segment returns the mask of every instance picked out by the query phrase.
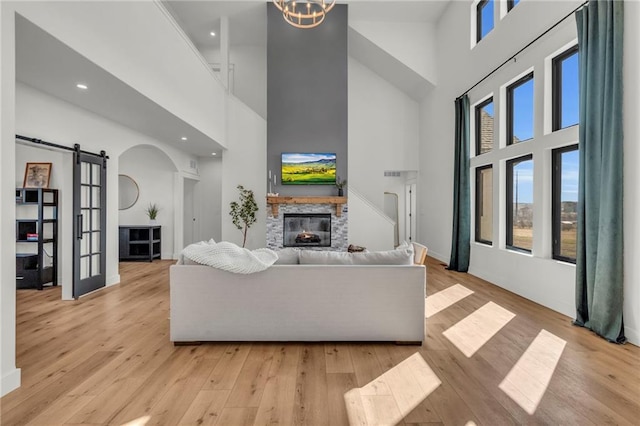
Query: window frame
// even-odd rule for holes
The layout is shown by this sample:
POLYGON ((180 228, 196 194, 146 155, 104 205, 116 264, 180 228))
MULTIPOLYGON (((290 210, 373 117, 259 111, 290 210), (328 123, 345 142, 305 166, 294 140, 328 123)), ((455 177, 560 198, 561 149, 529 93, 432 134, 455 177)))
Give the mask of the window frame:
POLYGON ((577 44, 576 44, 553 58, 551 64, 552 62, 552 132, 553 132, 578 125, 578 123, 565 127, 561 127, 562 123, 562 66, 563 61, 575 54, 578 54, 579 49, 577 44))
POLYGON ((475 214, 475 234, 474 238, 475 242, 476 242, 493 246, 493 240, 485 240, 480 237, 481 233, 480 223, 481 225, 480 217, 480 213, 483 209, 478 207, 483 207, 483 201, 481 195, 481 191, 478 190, 481 176, 484 170, 491 169, 492 173, 492 183, 493 181, 493 164, 486 164, 475 168, 475 214))
POLYGON ((535 139, 535 90, 534 71, 531 71, 506 87, 506 107, 507 111, 506 124, 506 138, 507 136, 506 145, 508 146, 513 145, 513 122, 514 118, 513 103, 513 99, 514 89, 515 89, 531 80, 533 81, 534 87, 534 95, 533 99, 534 115, 533 119, 534 127, 534 135, 530 138, 520 142, 523 142, 535 139))
POLYGON ((573 144, 566 146, 552 149, 552 237, 552 258, 561 261, 576 264, 576 259, 561 255, 561 220, 562 170, 562 154, 576 150, 579 151, 579 144, 573 144))
MULTIPOLYGON (((516 246, 513 245, 513 192, 514 186, 513 178, 514 164, 526 161, 533 160, 533 154, 532 153, 506 160, 506 195, 505 199, 506 203, 506 232, 505 245, 507 249, 532 254, 532 249, 528 249, 516 246)), ((535 162, 534 164, 534 171, 535 169, 535 162)))
POLYGON ((480 42, 482 39, 482 12, 483 8, 487 6, 489 2, 489 0, 480 0, 476 6, 476 43, 480 42))
MULTIPOLYGON (((481 138, 482 134, 481 130, 482 126, 481 117, 481 111, 484 107, 493 102, 493 96, 491 96, 475 106, 475 155, 478 156, 487 153, 481 153, 481 138)), ((493 143, 492 150, 488 152, 493 151, 493 146, 495 146, 495 106, 494 109, 494 122, 493 143)))

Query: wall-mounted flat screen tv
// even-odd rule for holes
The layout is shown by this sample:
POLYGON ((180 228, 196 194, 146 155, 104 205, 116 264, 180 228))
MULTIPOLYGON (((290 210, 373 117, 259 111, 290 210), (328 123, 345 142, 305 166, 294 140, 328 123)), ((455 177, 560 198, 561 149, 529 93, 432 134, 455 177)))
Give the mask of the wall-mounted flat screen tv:
POLYGON ((282 153, 282 159, 281 182, 284 185, 334 185, 336 182, 336 153, 282 153))

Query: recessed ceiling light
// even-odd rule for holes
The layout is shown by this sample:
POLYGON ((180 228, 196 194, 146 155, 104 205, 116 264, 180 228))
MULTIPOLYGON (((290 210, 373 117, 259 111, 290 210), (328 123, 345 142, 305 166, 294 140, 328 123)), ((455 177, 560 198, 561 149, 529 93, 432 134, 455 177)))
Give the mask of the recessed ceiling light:
POLYGON ((188 138, 184 136, 182 137, 181 138, 182 141, 187 141, 188 139, 188 138))
POLYGON ((212 156, 216 156, 218 154, 214 152, 213 151, 212 156))
POLYGON ((82 83, 79 83, 75 86, 78 88, 84 90, 88 89, 88 86, 87 85, 82 83))
POLYGON ((215 37, 216 35, 217 34, 213 31, 211 31, 210 34, 210 36, 215 37))

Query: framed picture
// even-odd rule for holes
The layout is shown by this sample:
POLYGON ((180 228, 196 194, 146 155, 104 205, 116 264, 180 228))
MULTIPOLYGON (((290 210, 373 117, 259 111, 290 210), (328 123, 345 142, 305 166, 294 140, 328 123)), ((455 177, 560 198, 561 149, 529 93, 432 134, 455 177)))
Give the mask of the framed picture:
POLYGON ((49 186, 52 163, 27 163, 26 165, 23 186, 25 188, 48 188, 49 186))

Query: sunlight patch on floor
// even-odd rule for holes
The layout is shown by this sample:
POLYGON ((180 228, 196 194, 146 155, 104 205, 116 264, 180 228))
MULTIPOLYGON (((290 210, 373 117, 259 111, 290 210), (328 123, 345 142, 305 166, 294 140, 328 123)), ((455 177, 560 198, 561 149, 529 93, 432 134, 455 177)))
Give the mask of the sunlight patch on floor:
POLYGON ((144 416, 123 424, 120 426, 145 426, 147 423, 151 418, 151 416, 144 416))
POLYGON ((363 387, 353 389, 344 394, 345 401, 350 425, 395 425, 406 416, 442 383, 419 353, 415 353, 363 387))
POLYGON ((567 342, 543 329, 526 350, 499 386, 504 392, 530 415, 534 414, 547 388, 567 342))
POLYGON ((465 356, 471 357, 516 315, 492 302, 489 302, 472 313, 442 333, 443 335, 461 351, 465 356))
POLYGON ((474 292, 459 284, 454 285, 434 294, 427 296, 425 303, 425 307, 426 319, 432 316, 472 294, 474 292))

